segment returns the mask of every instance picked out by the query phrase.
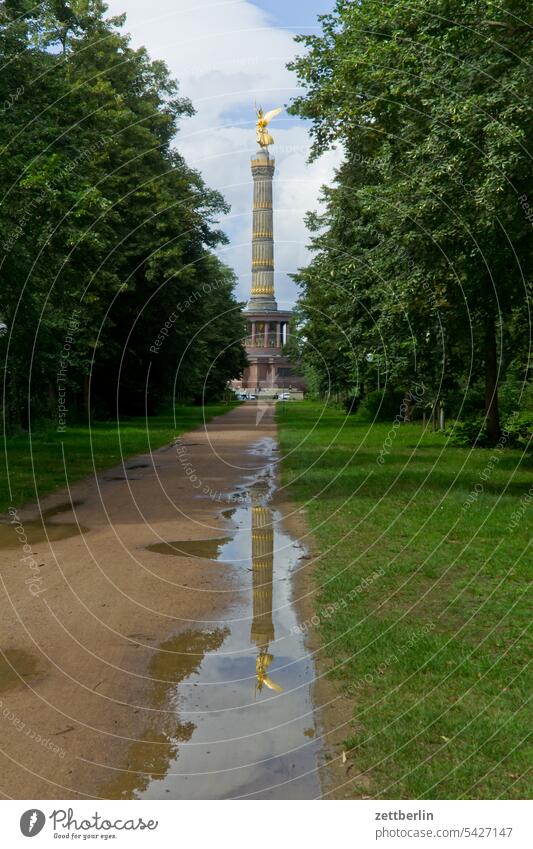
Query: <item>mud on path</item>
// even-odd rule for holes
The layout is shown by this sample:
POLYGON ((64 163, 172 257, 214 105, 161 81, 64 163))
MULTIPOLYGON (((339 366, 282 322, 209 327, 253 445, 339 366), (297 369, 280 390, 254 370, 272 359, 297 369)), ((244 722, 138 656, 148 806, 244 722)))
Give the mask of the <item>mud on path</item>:
POLYGON ((271 497, 275 488, 275 429, 272 404, 259 415, 255 404, 245 404, 150 455, 136 457, 24 509, 0 526, 0 575, 2 579, 2 615, 0 625, 0 791, 6 798, 313 798, 320 792, 316 769, 318 753, 310 691, 314 673, 297 630, 290 575, 303 550, 287 531, 271 497))

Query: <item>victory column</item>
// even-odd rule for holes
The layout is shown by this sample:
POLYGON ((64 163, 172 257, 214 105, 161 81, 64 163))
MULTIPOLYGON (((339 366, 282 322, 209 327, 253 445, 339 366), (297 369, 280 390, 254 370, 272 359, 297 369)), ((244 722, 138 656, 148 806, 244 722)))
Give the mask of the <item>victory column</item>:
POLYGON ((279 310, 275 297, 274 263, 273 192, 273 179, 275 171, 275 159, 270 157, 268 148, 274 141, 267 128, 271 120, 282 111, 279 107, 266 113, 260 107, 257 112, 256 138, 259 148, 251 160, 253 184, 252 265, 251 296, 245 311, 248 330, 245 343, 249 364, 241 381, 235 382, 235 386, 266 396, 289 390, 303 390, 304 381, 301 377, 295 376, 290 362, 283 356, 282 349, 287 340, 292 312, 279 310))

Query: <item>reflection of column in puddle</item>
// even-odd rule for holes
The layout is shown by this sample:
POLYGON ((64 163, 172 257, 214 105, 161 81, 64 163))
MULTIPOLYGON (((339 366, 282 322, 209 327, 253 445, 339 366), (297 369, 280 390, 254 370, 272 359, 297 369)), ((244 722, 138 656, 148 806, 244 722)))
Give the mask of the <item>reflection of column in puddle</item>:
POLYGON ((268 650, 270 641, 274 639, 274 628, 272 618, 273 588, 273 518, 272 511, 261 503, 264 494, 257 485, 252 494, 252 561, 253 583, 253 620, 251 630, 251 639, 258 647, 259 653, 256 659, 256 688, 260 692, 264 686, 281 693, 282 688, 268 677, 267 671, 273 660, 273 656, 268 650))

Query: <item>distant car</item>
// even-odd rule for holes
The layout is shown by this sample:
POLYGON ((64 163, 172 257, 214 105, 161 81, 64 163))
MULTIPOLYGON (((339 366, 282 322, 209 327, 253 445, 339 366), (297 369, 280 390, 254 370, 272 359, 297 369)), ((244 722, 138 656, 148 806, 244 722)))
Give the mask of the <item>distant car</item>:
POLYGON ((290 393, 282 393, 279 395, 279 399, 282 400, 290 400, 291 398, 290 393))
POLYGON ((247 396, 248 398, 248 400, 256 400, 257 398, 258 397, 254 394, 251 394, 247 396))

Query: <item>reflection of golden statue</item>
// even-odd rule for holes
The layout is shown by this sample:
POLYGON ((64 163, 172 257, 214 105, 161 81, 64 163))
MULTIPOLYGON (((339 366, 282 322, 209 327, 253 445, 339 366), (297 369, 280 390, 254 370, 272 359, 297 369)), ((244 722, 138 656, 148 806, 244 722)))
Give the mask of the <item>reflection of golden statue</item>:
POLYGON ((256 660, 256 667, 257 689, 260 693, 264 684, 265 685, 276 692, 280 693, 284 690, 281 686, 270 679, 266 673, 273 660, 273 655, 262 649, 256 660))
POLYGON ((252 562, 253 584, 253 618, 251 632, 251 638, 259 650, 256 659, 256 692, 261 692, 264 685, 279 694, 283 689, 266 674, 274 659, 269 650, 269 644, 274 638, 274 628, 272 618, 273 594, 273 550, 274 544, 273 513, 264 503, 268 490, 259 482, 251 491, 252 503, 252 562))
POLYGON ((272 119, 282 112, 282 108, 277 108, 270 111, 265 114, 261 106, 257 110, 256 139, 261 148, 265 148, 274 143, 273 137, 269 133, 266 128, 272 119))

